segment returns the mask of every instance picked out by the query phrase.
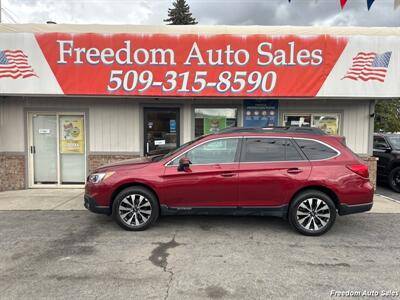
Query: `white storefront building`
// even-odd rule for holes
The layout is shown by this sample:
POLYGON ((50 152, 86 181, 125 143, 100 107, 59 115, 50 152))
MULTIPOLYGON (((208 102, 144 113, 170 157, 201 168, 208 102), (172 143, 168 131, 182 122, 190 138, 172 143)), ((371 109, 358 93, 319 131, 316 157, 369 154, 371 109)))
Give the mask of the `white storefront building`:
POLYGON ((400 97, 400 29, 393 28, 240 27, 232 26, 108 26, 86 25, 0 25, 0 190, 46 187, 82 187, 89 172, 100 165, 117 160, 166 152, 200 135, 216 131, 229 126, 265 127, 270 126, 313 126, 321 128, 329 134, 345 135, 347 144, 353 151, 366 157, 372 155, 372 140, 375 100, 380 99, 392 99, 400 97))

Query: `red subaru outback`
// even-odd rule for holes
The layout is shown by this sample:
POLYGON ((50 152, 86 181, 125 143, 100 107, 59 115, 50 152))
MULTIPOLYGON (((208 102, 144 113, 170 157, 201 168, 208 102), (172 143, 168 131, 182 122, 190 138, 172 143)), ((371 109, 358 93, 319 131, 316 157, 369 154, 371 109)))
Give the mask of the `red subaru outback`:
POLYGON ((165 155, 125 161, 98 168, 88 178, 84 197, 85 207, 93 212, 111 215, 122 228, 129 230, 144 230, 154 223, 160 215, 212 214, 278 216, 287 219, 296 230, 305 235, 320 235, 328 231, 335 221, 336 214, 343 215, 362 212, 370 210, 373 204, 373 187, 368 178, 368 167, 344 145, 343 138, 319 134, 290 132, 286 130, 261 130, 233 129, 222 133, 204 136, 187 143, 174 151, 165 155))

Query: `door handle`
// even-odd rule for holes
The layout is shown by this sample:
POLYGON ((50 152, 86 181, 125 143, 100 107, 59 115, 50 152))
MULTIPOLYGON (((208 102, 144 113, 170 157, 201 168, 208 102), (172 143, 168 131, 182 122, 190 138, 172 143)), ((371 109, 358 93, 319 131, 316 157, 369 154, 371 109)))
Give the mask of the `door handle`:
POLYGON ((226 173, 222 173, 221 176, 224 177, 231 177, 235 176, 235 173, 227 172, 226 173))
POLYGON ((289 168, 287 171, 287 173, 292 174, 297 174, 303 172, 303 170, 298 168, 289 168))
POLYGON ((35 154, 36 152, 35 146, 30 146, 30 152, 31 154, 35 154))

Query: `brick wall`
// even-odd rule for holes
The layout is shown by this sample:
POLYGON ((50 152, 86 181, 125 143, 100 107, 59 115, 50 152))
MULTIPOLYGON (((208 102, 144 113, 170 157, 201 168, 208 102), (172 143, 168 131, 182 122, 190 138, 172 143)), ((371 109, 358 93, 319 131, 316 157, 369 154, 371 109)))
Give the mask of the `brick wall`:
POLYGON ((101 166, 115 162, 128 159, 137 158, 140 156, 136 155, 113 155, 109 154, 105 155, 101 154, 89 154, 88 159, 88 161, 89 173, 101 166))
POLYGON ((376 189, 377 173, 377 160, 379 160, 375 157, 369 156, 361 156, 362 159, 367 163, 369 171, 369 178, 375 189, 376 189))
POLYGON ((0 191, 11 190, 17 190, 25 188, 25 154, 8 154, 0 153, 0 191))

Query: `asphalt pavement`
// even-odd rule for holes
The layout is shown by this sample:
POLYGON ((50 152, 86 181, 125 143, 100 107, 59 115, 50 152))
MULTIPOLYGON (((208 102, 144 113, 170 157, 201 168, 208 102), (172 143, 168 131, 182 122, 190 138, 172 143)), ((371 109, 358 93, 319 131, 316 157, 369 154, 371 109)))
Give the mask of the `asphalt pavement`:
POLYGON ((53 299, 203 299, 265 299, 272 298, 323 299, 330 298, 332 291, 392 291, 400 293, 400 214, 370 213, 339 217, 331 231, 320 237, 305 237, 294 232, 284 220, 264 217, 162 217, 153 228, 143 232, 128 232, 121 229, 108 216, 96 215, 86 211, 1 211, 0 216, 0 299, 42 298, 53 299))
POLYGON ((398 193, 389 188, 387 184, 383 183, 379 183, 376 190, 376 194, 378 194, 385 197, 390 200, 397 201, 399 204, 400 202, 400 193, 398 193))

